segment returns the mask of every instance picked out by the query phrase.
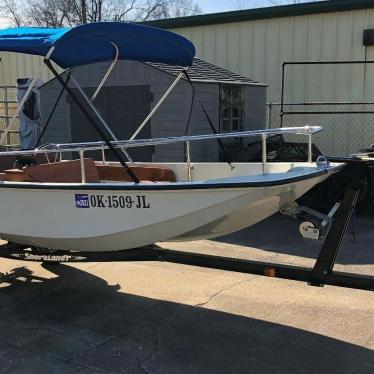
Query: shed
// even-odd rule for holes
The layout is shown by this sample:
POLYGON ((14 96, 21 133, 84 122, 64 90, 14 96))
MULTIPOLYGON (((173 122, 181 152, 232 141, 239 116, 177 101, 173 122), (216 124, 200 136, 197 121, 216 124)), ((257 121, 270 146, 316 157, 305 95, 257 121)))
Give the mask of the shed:
MULTIPOLYGON (((181 80, 150 121, 136 138, 183 136, 190 116, 190 134, 207 134, 213 132, 202 108, 202 104, 217 131, 224 132, 265 128, 266 117, 266 85, 195 58, 194 62, 188 73, 193 84, 193 89, 186 77, 181 80)), ((180 70, 176 67, 163 64, 145 63, 134 61, 119 61, 112 72, 94 103, 119 140, 129 139, 160 98, 175 79, 180 70)), ((100 140, 74 102, 64 92, 43 138, 43 143, 78 142, 100 140)), ((176 162, 185 160, 184 144, 172 144, 154 147, 133 148, 129 152, 135 161, 176 162)), ((109 66, 107 62, 73 68, 72 73, 88 95, 92 95, 109 66)), ((191 143, 191 161, 218 161, 221 157, 217 142, 212 140, 191 143)), ((52 79, 40 88, 43 127, 62 88, 56 79, 52 79)), ((250 140, 227 141, 228 148, 234 145, 236 150, 239 142, 249 142, 250 140)), ((70 80, 69 87, 77 91, 70 80)))

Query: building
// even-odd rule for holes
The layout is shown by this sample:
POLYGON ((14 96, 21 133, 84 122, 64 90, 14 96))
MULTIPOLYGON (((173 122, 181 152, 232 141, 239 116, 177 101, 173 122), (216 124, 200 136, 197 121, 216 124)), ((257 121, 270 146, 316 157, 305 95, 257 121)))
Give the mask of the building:
MULTIPOLYGON (((163 137, 184 135, 190 117, 190 134, 211 134, 212 130, 202 108, 204 107, 216 130, 223 132, 264 128, 266 113, 266 85, 197 59, 196 58, 188 73, 193 85, 184 77, 176 86, 137 138, 163 137)), ((115 134, 120 139, 129 139, 180 72, 178 68, 162 64, 143 63, 134 61, 118 61, 115 67, 94 103, 115 134)), ((43 138, 43 143, 81 142, 101 140, 92 129, 87 120, 71 99, 64 92, 43 138)), ((181 143, 154 147, 145 147, 128 150, 135 161, 185 161, 185 146, 181 143)), ((108 68, 108 61, 79 67, 72 69, 72 74, 79 82, 89 96, 93 94, 108 68)), ((217 161, 221 158, 218 143, 214 140, 191 143, 191 161, 217 161)), ((44 124, 48 117, 61 90, 61 85, 53 78, 40 88, 41 102, 44 124)), ((244 140, 236 139, 225 142, 228 148, 237 147, 237 142, 244 140)), ((69 86, 77 91, 70 81, 69 86)))
MULTIPOLYGON (((279 103, 281 99, 281 73, 282 63, 288 61, 374 61, 374 43, 366 45, 363 41, 364 30, 374 29, 374 0, 332 0, 318 2, 228 12, 149 22, 149 25, 170 29, 189 38, 196 45, 198 57, 217 65, 268 84, 267 99, 272 105, 271 121, 273 126, 280 125, 279 116, 280 112, 279 103)), ((307 111, 312 113, 303 115, 284 115, 283 125, 320 124, 325 128, 323 135, 316 136, 316 142, 324 153, 339 155, 351 153, 374 142, 374 114, 366 112, 374 111, 374 106, 362 103, 374 103, 374 64, 358 64, 287 66, 285 74, 285 86, 284 99, 286 103, 339 103, 354 102, 362 104, 356 105, 335 105, 293 106, 286 107, 287 111, 307 111), (347 113, 337 114, 337 111, 366 113, 347 113), (325 111, 334 112, 333 114, 318 114, 325 111)))
MULTIPOLYGON (((258 80, 269 84, 268 99, 271 103, 280 101, 281 85, 281 66, 284 61, 305 61, 374 60, 374 46, 364 46, 363 41, 363 30, 374 28, 374 2, 370 0, 331 0, 318 2, 253 9, 195 16, 148 22, 152 26, 170 29, 190 39, 196 47, 198 57, 212 63, 243 75, 253 77, 258 80)), ((364 66, 349 71, 349 76, 342 80, 337 71, 336 76, 324 77, 329 79, 317 79, 324 71, 314 71, 305 77, 309 72, 295 72, 293 79, 299 81, 291 87, 288 98, 292 101, 305 97, 305 90, 310 81, 320 81, 321 87, 312 87, 327 98, 332 98, 331 93, 327 94, 324 89, 329 84, 336 88, 336 96, 341 89, 350 91, 352 97, 362 97, 352 84, 363 81, 364 66)), ((370 79, 374 80, 374 67, 367 67, 370 79)), ((371 90, 364 93, 369 96, 371 90)))

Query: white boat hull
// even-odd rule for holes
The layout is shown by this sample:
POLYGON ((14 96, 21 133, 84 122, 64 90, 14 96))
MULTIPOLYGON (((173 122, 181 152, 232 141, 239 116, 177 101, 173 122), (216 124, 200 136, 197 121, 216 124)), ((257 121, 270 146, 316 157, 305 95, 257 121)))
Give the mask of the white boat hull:
POLYGON ((108 251, 140 247, 160 241, 181 240, 193 240, 224 235, 254 224, 271 215, 287 204, 301 196, 315 185, 328 177, 329 172, 310 174, 302 180, 294 181, 291 173, 290 183, 286 183, 288 174, 281 183, 250 186, 255 176, 239 177, 228 183, 217 180, 215 186, 196 183, 185 183, 175 188, 175 184, 151 185, 139 186, 135 189, 128 186, 124 189, 117 185, 108 184, 96 189, 88 184, 84 186, 79 184, 75 185, 53 186, 36 184, 31 188, 23 188, 19 183, 0 189, 0 201, 3 213, 0 217, 0 238, 10 241, 47 248, 74 251, 108 251))

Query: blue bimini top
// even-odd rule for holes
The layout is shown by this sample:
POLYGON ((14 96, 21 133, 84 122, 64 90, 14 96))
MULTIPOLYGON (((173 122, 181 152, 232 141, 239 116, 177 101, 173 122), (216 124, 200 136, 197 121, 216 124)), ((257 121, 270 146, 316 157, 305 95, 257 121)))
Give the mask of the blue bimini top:
POLYGON ((113 59, 115 54, 112 42, 119 48, 119 59, 124 59, 148 62, 157 62, 186 67, 191 66, 195 55, 195 47, 189 40, 175 33, 161 29, 132 23, 112 22, 102 22, 81 25, 71 29, 63 28, 58 29, 50 28, 43 28, 25 27, 0 30, 0 51, 7 51, 46 56, 51 47, 56 47, 49 58, 63 68, 68 68, 113 59))

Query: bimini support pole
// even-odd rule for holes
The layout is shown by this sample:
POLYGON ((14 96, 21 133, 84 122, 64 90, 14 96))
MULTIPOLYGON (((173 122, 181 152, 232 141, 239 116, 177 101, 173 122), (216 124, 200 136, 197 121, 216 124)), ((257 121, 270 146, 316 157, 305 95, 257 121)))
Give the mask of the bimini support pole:
POLYGON ((310 133, 308 136, 308 163, 312 163, 312 155, 313 157, 312 148, 312 136, 310 133))
POLYGON ((90 102, 93 102, 101 90, 104 84, 108 78, 116 64, 118 60, 119 55, 119 51, 118 47, 115 43, 111 42, 110 43, 114 46, 115 50, 115 57, 104 76, 90 100, 90 102))
POLYGON ((90 123, 95 130, 103 140, 109 149, 110 149, 121 164, 126 172, 135 183, 139 183, 140 182, 134 172, 130 169, 125 160, 122 153, 112 145, 110 140, 105 133, 96 122, 92 116, 82 104, 75 94, 65 81, 61 77, 55 69, 52 64, 49 58, 53 51, 54 47, 52 47, 44 60, 44 62, 49 69, 59 82, 65 89, 86 118, 87 118, 90 123))
POLYGON ((266 134, 261 134, 262 152, 262 164, 263 174, 267 174, 267 146, 266 141, 267 139, 266 134))
POLYGON ((152 110, 148 115, 143 121, 138 128, 131 137, 130 140, 134 140, 135 138, 152 117, 156 111, 157 111, 160 106, 169 95, 184 74, 184 72, 188 70, 187 66, 186 68, 185 68, 181 71, 172 84, 167 90, 157 103, 152 110))

